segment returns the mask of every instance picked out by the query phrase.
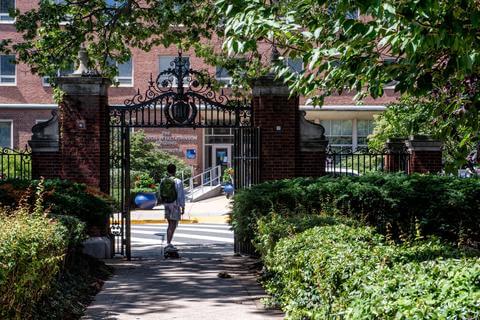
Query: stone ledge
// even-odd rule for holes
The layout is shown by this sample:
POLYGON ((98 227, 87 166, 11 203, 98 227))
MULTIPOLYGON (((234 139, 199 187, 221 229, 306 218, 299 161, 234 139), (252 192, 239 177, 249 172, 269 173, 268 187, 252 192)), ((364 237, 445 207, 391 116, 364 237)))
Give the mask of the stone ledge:
POLYGON ((411 136, 406 142, 407 148, 408 146, 409 151, 420 152, 441 152, 442 150, 443 144, 441 141, 433 139, 427 136, 411 136))
POLYGON ((266 95, 277 96, 290 96, 291 92, 287 85, 283 81, 276 79, 274 75, 270 74, 265 76, 258 78, 253 81, 252 89, 252 93, 254 97, 262 96, 266 95))
POLYGON ((91 237, 83 242, 83 253, 99 259, 110 259, 112 256, 111 240, 107 237, 91 237))
POLYGON ((112 82, 109 79, 101 77, 91 77, 71 76, 66 77, 61 77, 56 80, 62 90, 69 95, 95 95, 100 96, 108 94, 108 89, 112 82))

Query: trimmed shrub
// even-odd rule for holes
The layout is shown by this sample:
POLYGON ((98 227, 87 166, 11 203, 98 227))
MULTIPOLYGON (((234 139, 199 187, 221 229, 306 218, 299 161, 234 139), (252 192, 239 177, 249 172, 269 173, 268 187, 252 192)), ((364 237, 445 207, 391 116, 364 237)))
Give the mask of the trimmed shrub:
POLYGON ((444 239, 464 245, 478 246, 480 242, 480 179, 461 179, 454 177, 427 175, 380 174, 376 173, 358 177, 324 177, 316 179, 298 179, 267 182, 239 192, 235 195, 231 221, 237 236, 244 241, 253 239, 257 232, 259 219, 273 212, 287 216, 300 212, 322 212, 332 215, 346 217, 373 226, 381 233, 394 240, 403 241, 421 236, 436 235, 444 239))
POLYGON ((18 212, 14 215, 0 214, 0 258, 0 319, 29 319, 35 304, 49 289, 54 278, 58 273, 68 245, 68 231, 61 223, 38 215, 31 215, 25 212, 18 212))
POLYGON ((279 303, 286 312, 289 319, 477 319, 480 315, 480 259, 472 253, 455 249, 437 240, 426 240, 400 245, 386 243, 384 237, 376 233, 372 227, 354 227, 342 224, 311 228, 298 235, 281 239, 271 252, 271 258, 266 260, 266 265, 271 274, 265 283, 266 289, 279 303))
MULTIPOLYGON (((95 227, 99 227, 101 234, 106 234, 109 217, 112 211, 112 206, 110 198, 106 195, 84 184, 69 182, 71 181, 54 179, 54 180, 44 180, 43 209, 52 216, 72 216, 77 218, 86 223, 88 229, 95 227)), ((18 206, 23 196, 28 189, 36 189, 39 184, 39 180, 31 181, 8 180, 6 181, 0 181, 0 205, 14 207, 18 206)), ((30 196, 25 200, 31 204, 36 200, 31 191, 30 196)), ((66 218, 58 217, 64 220, 68 218, 66 218)))

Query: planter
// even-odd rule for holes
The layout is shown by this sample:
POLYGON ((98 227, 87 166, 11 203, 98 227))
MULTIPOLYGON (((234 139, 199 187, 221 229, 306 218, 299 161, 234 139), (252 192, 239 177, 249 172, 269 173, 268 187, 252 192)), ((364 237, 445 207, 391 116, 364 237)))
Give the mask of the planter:
POLYGON ((233 194, 234 190, 234 188, 233 184, 229 183, 225 183, 224 187, 223 189, 226 194, 229 195, 233 194))
POLYGON ((157 200, 156 196, 154 192, 141 192, 137 193, 134 200, 135 204, 138 208, 143 209, 149 210, 152 209, 156 206, 157 200))

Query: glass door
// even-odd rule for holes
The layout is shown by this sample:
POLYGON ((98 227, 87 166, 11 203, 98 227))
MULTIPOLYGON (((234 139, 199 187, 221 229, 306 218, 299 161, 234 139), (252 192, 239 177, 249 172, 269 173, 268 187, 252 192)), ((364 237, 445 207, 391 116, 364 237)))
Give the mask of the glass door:
POLYGON ((221 167, 221 173, 223 174, 224 170, 230 167, 231 167, 231 146, 229 145, 213 145, 213 152, 212 156, 214 157, 212 163, 213 161, 214 166, 216 166, 220 165, 221 167))

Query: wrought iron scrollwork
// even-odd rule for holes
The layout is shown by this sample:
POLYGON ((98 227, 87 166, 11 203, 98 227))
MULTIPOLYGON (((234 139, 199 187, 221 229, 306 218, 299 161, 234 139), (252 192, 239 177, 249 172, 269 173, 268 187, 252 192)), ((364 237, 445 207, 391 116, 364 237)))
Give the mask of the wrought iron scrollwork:
POLYGON ((220 92, 215 91, 208 75, 190 68, 186 60, 181 53, 171 63, 171 68, 159 73, 155 80, 151 75, 145 94, 141 94, 140 90, 130 99, 125 100, 124 105, 112 108, 125 116, 126 125, 133 127, 240 127, 251 125, 251 104, 245 100, 232 99, 221 90, 220 92))

